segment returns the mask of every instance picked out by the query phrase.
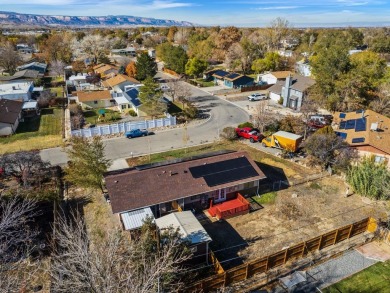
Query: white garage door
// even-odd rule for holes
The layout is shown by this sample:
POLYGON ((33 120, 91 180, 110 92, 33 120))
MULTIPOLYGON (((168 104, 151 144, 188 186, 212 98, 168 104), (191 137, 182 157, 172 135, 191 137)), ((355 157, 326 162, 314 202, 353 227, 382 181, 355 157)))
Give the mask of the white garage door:
POLYGON ((275 93, 270 92, 270 99, 277 102, 280 100, 280 95, 279 95, 275 93))

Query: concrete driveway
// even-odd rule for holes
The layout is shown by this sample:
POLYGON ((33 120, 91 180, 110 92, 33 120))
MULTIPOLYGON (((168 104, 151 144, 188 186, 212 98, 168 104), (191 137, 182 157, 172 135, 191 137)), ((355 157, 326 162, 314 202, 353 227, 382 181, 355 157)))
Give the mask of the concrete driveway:
MULTIPOLYGON (((123 159, 133 156, 145 155, 150 153, 161 152, 188 146, 193 146, 212 142, 219 139, 219 134, 225 126, 235 126, 240 123, 247 121, 249 117, 248 113, 241 108, 216 96, 213 96, 203 90, 182 81, 178 81, 189 87, 191 92, 190 100, 194 102, 199 109, 209 117, 202 123, 190 123, 185 131, 184 127, 160 131, 156 131, 154 135, 132 139, 127 139, 123 137, 118 138, 106 139, 104 141, 107 158, 113 160, 116 166, 123 166, 123 159), (187 136, 187 142, 183 137, 187 136)), ((62 165, 67 163, 67 157, 61 148, 41 150, 41 157, 46 160, 55 165, 62 165)), ((172 78, 163 73, 159 72, 158 76, 162 78, 172 78)))

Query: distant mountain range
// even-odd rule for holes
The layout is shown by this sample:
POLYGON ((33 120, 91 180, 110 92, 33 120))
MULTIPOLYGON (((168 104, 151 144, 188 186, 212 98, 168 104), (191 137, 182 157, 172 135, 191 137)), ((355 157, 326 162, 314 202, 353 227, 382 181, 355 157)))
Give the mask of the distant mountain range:
POLYGON ((54 26, 91 27, 116 27, 153 26, 193 26, 194 24, 184 21, 167 20, 150 18, 131 16, 110 16, 71 16, 49 15, 21 14, 19 13, 0 11, 0 25, 20 25, 43 26, 54 26))

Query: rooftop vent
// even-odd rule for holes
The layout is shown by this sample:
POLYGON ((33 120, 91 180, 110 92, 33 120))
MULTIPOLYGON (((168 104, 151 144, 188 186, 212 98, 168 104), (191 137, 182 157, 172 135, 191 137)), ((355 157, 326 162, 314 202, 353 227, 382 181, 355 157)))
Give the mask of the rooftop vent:
POLYGON ((371 123, 371 125, 370 130, 373 131, 377 131, 378 127, 378 123, 371 123))

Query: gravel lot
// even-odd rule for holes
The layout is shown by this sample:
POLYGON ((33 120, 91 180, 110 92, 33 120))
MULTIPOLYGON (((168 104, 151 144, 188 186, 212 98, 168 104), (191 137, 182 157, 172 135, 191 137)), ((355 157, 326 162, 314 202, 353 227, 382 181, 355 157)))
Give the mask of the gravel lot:
POLYGON ((330 260, 313 268, 307 271, 309 274, 314 277, 317 281, 321 282, 319 286, 320 289, 327 287, 335 283, 360 271, 376 263, 376 260, 369 259, 364 256, 355 250, 344 253, 341 257, 334 259, 330 260))

